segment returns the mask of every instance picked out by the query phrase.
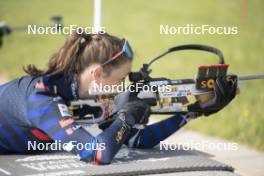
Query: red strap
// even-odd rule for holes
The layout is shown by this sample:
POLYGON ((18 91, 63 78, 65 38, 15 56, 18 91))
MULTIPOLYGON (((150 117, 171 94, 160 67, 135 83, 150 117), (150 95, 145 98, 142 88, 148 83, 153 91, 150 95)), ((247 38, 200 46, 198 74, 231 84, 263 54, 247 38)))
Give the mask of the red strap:
POLYGON ((40 89, 45 89, 43 90, 48 91, 48 87, 43 84, 45 83, 41 82, 37 82, 35 86, 35 88, 40 89))
POLYGON ((52 139, 46 134, 37 129, 33 129, 35 130, 31 130, 31 133, 40 140, 42 140, 47 141, 52 139))

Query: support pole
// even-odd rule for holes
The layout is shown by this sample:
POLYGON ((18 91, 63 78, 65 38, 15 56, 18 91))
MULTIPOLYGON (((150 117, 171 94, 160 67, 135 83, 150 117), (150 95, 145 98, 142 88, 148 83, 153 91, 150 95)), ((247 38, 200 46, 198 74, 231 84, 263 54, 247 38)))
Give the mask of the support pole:
POLYGON ((94 32, 97 33, 101 30, 101 0, 94 0, 94 13, 93 22, 94 32))

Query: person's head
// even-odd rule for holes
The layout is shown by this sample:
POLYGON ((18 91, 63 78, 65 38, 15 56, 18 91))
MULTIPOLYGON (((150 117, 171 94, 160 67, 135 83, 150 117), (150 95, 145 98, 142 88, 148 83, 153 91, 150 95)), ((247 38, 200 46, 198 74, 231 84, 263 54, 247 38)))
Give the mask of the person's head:
POLYGON ((88 93, 89 89, 93 87, 95 83, 103 85, 117 85, 121 84, 125 77, 127 76, 131 69, 131 62, 133 55, 128 43, 125 39, 120 39, 114 36, 107 34, 84 34, 72 33, 66 40, 62 47, 55 53, 51 57, 48 64, 46 69, 42 70, 38 69, 33 65, 29 65, 26 67, 24 67, 24 71, 30 75, 35 76, 41 76, 49 74, 64 73, 76 76, 78 80, 79 88, 78 92, 80 98, 84 98, 88 93), (129 49, 130 55, 127 55, 127 52, 121 52, 125 49, 129 49))

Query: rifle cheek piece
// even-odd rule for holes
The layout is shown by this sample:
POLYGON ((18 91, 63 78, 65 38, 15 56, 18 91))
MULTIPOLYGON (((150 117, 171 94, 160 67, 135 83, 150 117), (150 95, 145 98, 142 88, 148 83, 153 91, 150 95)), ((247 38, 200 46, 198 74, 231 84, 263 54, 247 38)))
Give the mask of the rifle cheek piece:
POLYGON ((137 82, 142 80, 145 81, 150 81, 151 79, 152 78, 148 75, 150 74, 152 70, 149 70, 149 66, 151 65, 147 64, 143 64, 142 69, 141 67, 140 71, 136 72, 130 72, 129 75, 129 80, 132 82, 137 82))

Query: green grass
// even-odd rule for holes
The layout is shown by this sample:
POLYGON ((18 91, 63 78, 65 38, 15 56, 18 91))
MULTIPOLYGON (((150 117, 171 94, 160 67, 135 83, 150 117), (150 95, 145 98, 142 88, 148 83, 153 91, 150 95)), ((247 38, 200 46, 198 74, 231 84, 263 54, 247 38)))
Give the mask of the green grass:
MULTIPOLYGON (((211 45, 220 48, 224 53, 227 63, 231 64, 230 69, 233 73, 241 74, 264 73, 264 60, 263 56, 264 44, 263 36, 264 34, 263 12, 264 2, 260 0, 256 0, 248 1, 247 11, 246 16, 243 16, 241 10, 241 0, 227 1, 229 0, 216 1, 204 0, 200 1, 192 0, 184 1, 166 0, 162 1, 158 0, 148 0, 144 1, 138 0, 124 0, 120 1, 114 0, 105 0, 103 3, 103 24, 108 32, 120 36, 126 36, 130 41, 136 53, 133 69, 138 69, 142 63, 155 56, 161 52, 172 46, 190 43, 198 43, 211 45), (159 24, 175 26, 183 26, 189 23, 196 25, 208 24, 218 26, 237 26, 239 31, 239 35, 159 35, 159 24)), ((263 108, 264 100, 263 81, 252 81, 241 85, 241 95, 234 100, 232 104, 219 113, 210 117, 202 118, 191 123, 186 127, 214 136, 218 136, 245 144, 260 150, 264 151, 264 121, 263 108)), ((48 0, 44 1, 38 0, 17 0, 9 1, 0 0, 0 19, 5 21, 8 25, 12 26, 30 24, 50 24, 49 16, 60 14, 64 16, 64 25, 75 24, 85 26, 92 26, 92 1, 82 0, 71 1, 59 0, 48 0)), ((23 74, 21 67, 26 64, 34 63, 42 67, 46 64, 51 53, 55 51, 63 42, 65 37, 57 35, 57 36, 46 35, 40 36, 28 35, 24 32, 15 32, 13 35, 4 37, 4 44, 0 51, 0 73, 7 75, 10 79, 17 77, 23 74)), ((216 56, 193 51, 173 54, 153 65, 153 75, 157 75, 168 76, 172 78, 193 78, 196 72, 196 67, 201 64, 213 62, 216 56)))

